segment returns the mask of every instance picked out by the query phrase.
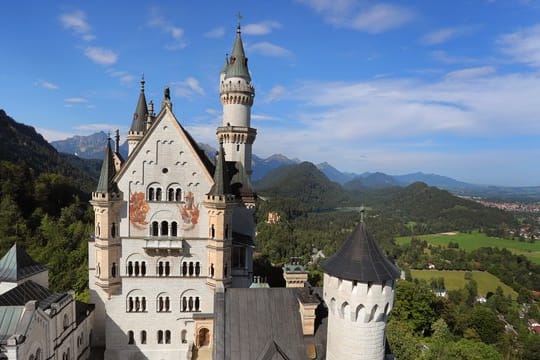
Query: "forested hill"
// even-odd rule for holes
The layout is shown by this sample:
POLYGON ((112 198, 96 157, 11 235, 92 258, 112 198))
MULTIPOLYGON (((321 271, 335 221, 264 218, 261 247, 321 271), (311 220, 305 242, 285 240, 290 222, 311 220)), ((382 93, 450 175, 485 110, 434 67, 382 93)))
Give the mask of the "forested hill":
POLYGON ((301 207, 312 210, 325 209, 351 205, 355 202, 351 200, 351 195, 346 191, 337 183, 330 181, 314 164, 307 162, 303 162, 299 164, 290 165, 278 168, 271 171, 263 178, 254 185, 260 195, 264 197, 292 199, 301 207))
POLYGON ((44 173, 54 173, 63 175, 72 178, 74 183, 84 192, 90 193, 97 182, 97 178, 99 171, 101 161, 89 161, 65 154, 61 154, 40 135, 33 127, 19 123, 7 115, 3 109, 0 109, 0 161, 6 161, 17 164, 23 164, 33 171, 37 175, 44 173))

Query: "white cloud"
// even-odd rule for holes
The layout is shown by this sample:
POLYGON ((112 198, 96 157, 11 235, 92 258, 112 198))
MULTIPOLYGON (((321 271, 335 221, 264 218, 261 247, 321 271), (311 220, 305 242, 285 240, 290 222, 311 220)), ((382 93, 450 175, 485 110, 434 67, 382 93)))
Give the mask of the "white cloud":
POLYGON ((135 76, 125 71, 120 71, 112 69, 107 69, 107 72, 111 77, 119 79, 122 83, 126 84, 130 84, 135 80, 135 76))
POLYGON ((150 27, 158 29, 167 34, 172 38, 172 43, 167 44, 165 48, 169 50, 179 50, 184 48, 188 45, 184 38, 184 30, 180 27, 176 26, 162 15, 159 9, 155 7, 151 9, 148 24, 150 27))
POLYGON ((252 114, 251 117, 252 120, 261 121, 271 121, 278 120, 279 118, 274 116, 263 114, 252 114))
POLYGON ((413 12, 404 7, 394 5, 382 4, 378 4, 369 8, 357 15, 351 24, 353 28, 371 33, 379 33, 399 27, 411 21, 414 17, 413 12))
POLYGON ((282 86, 281 85, 277 85, 270 89, 264 100, 264 102, 268 102, 269 103, 274 101, 279 100, 284 93, 286 89, 282 86))
POLYGON ((66 98, 63 100, 67 103, 72 103, 70 104, 79 103, 88 103, 88 99, 80 97, 69 97, 71 98, 66 98))
POLYGON ((111 50, 103 48, 97 47, 87 47, 84 51, 84 53, 89 59, 98 64, 105 65, 112 65, 117 62, 118 58, 118 54, 111 50))
POLYGON ((411 22, 415 17, 414 12, 406 7, 385 3, 381 3, 373 5, 369 5, 364 2, 353 0, 296 0, 311 8, 321 15, 327 22, 335 26, 349 28, 376 34, 396 28, 400 27, 407 23, 411 22))
POLYGON ((292 55, 292 52, 287 49, 269 42, 259 42, 250 45, 249 48, 251 51, 256 52, 262 55, 276 57, 288 57, 292 55))
POLYGON ((223 27, 217 27, 213 29, 212 29, 204 34, 205 37, 212 38, 220 38, 224 36, 225 34, 225 28, 223 27))
POLYGON ((37 127, 36 131, 40 134, 49 142, 60 140, 63 140, 73 136, 75 134, 72 132, 59 131, 57 130, 49 129, 37 127))
POLYGON ((275 29, 281 28, 281 23, 274 21, 268 20, 263 22, 247 24, 242 27, 242 33, 249 35, 265 35, 271 33, 275 29))
POLYGON ((181 97, 186 97, 188 98, 195 94, 203 96, 206 94, 200 83, 195 77, 189 77, 182 81, 173 83, 175 95, 181 97))
POLYGON ((515 33, 506 34, 500 37, 498 41, 502 47, 502 51, 511 57, 514 61, 536 67, 540 67, 540 24, 537 25, 514 32, 515 33))
POLYGON ((51 90, 55 90, 59 89, 59 86, 53 83, 41 79, 34 82, 34 86, 35 86, 51 90))
POLYGON ((113 133, 118 128, 121 132, 125 132, 127 129, 125 125, 121 125, 108 123, 89 123, 80 125, 74 127, 74 129, 79 135, 84 134, 88 134, 97 132, 101 131, 113 133))
POLYGON ((436 45, 444 43, 459 36, 460 36, 472 31, 474 27, 470 26, 462 26, 458 27, 449 27, 436 30, 426 34, 422 37, 421 42, 427 45, 436 45))
POLYGON ((204 110, 206 111, 205 112, 210 115, 217 115, 221 113, 221 110, 220 110, 213 108, 208 108, 204 110))
POLYGON ((470 63, 472 63, 476 61, 475 59, 465 56, 461 56, 451 55, 446 52, 446 51, 441 50, 437 50, 430 53, 432 57, 436 60, 446 64, 470 63))
POLYGON ((492 74, 496 72, 495 67, 491 66, 483 66, 481 67, 475 67, 462 69, 453 71, 447 74, 446 77, 448 79, 463 79, 480 77, 492 74))
POLYGON ((71 30, 78 34, 84 41, 89 41, 95 38, 91 31, 91 28, 86 19, 86 16, 84 12, 80 10, 76 10, 61 14, 59 18, 64 28, 71 30))

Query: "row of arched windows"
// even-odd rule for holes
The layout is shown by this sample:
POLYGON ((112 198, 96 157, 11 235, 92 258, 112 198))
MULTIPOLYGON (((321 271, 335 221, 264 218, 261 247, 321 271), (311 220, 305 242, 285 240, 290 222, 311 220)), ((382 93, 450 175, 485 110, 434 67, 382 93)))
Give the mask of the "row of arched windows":
MULTIPOLYGON (((156 333, 156 344, 171 344, 171 330, 158 330, 156 333)), ((141 330, 139 340, 141 344, 147 344, 147 330, 141 330)), ((136 344, 134 331, 129 330, 127 334, 128 340, 128 344, 136 344)), ((181 339, 182 343, 187 343, 186 335, 187 337, 187 331, 183 329, 181 339)))
POLYGON ((157 185, 151 185, 147 190, 147 201, 157 201, 182 202, 182 191, 180 187, 174 185, 168 188, 166 192, 166 197, 164 196, 162 188, 157 185))
POLYGON ((150 236, 169 236, 169 234, 174 237, 178 236, 178 226, 177 222, 173 221, 169 224, 169 222, 165 221, 161 221, 161 224, 157 221, 153 221, 150 225, 150 236))
POLYGON ((129 296, 131 297, 128 297, 127 306, 127 312, 145 312, 146 310, 146 299, 143 295, 143 297, 136 296, 136 297, 129 296))
POLYGON ((383 312, 377 315, 378 305, 374 305, 369 312, 365 311, 367 310, 363 304, 358 305, 354 311, 355 312, 351 312, 351 306, 347 301, 343 302, 339 308, 336 308, 336 301, 333 297, 330 302, 330 309, 333 315, 337 312, 339 318, 348 320, 356 322, 357 321, 363 322, 380 321, 385 321, 389 311, 389 303, 386 303, 385 307, 383 312))
MULTIPOLYGON (((201 274, 201 266, 199 261, 194 262, 192 261, 189 262, 185 261, 181 263, 180 275, 186 277, 199 277, 201 274)), ((146 266, 146 261, 127 261, 126 272, 129 277, 135 276, 136 277, 141 276, 143 277, 147 275, 146 266)), ((162 277, 169 277, 172 273, 172 264, 168 261, 159 261, 156 266, 156 275, 162 277)), ((112 268, 112 278, 116 277, 116 263, 113 263, 112 268)), ((213 276, 213 263, 210 269, 211 276, 213 276)))
MULTIPOLYGON (((199 296, 183 296, 181 300, 180 308, 182 312, 200 312, 200 300, 199 296)), ((142 296, 129 296, 127 299, 127 312, 146 312, 146 297, 142 296)), ((171 304, 170 297, 165 295, 159 296, 156 300, 156 312, 167 312, 171 311, 171 304)))

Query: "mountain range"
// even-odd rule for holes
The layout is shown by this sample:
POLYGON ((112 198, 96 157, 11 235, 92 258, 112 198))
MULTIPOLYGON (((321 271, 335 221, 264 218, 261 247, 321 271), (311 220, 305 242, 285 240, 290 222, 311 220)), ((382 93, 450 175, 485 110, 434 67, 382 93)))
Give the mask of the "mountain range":
MULTIPOLYGON (((404 187, 416 182, 422 182, 428 185, 449 191, 457 195, 508 200, 533 201, 540 200, 540 186, 532 187, 507 187, 473 184, 464 182, 448 177, 435 174, 429 174, 421 172, 399 175, 391 175, 380 172, 365 172, 360 174, 340 171, 326 161, 316 165, 317 169, 323 173, 330 180, 338 183, 348 190, 375 189, 393 187, 404 187)), ((64 140, 50 142, 57 151, 88 159, 102 159, 104 146, 107 136, 106 132, 100 132, 87 136, 75 136, 64 140)), ((255 182, 262 179, 274 170, 291 165, 298 165, 303 162, 298 159, 291 159, 281 154, 276 154, 263 158, 253 154, 252 161, 253 174, 251 179, 255 182)), ((200 143, 199 146, 205 151, 209 158, 213 160, 216 152, 215 148, 207 144, 200 143)), ((120 153, 127 158, 127 141, 120 145, 120 153)))

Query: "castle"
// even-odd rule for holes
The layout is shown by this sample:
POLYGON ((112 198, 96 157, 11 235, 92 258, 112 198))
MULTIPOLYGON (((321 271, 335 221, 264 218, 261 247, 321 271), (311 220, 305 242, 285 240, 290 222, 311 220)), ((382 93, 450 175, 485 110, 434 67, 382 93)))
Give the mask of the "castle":
POLYGON ((175 117, 169 91, 165 89, 159 112, 155 114, 153 102, 147 103, 142 79, 139 98, 128 135, 129 155, 124 160, 119 152, 119 135, 117 131, 114 147, 108 140, 99 181, 91 201, 95 214, 95 237, 89 242, 89 278, 91 303, 95 304, 93 346, 103 349, 105 359, 342 359, 383 359, 387 352, 385 338, 386 318, 393 305, 395 282, 399 273, 378 248, 362 222, 337 254, 325 264, 324 289, 303 286, 291 288, 249 288, 253 280, 252 258, 255 241, 255 224, 254 215, 256 195, 250 182, 252 145, 258 132, 251 125, 251 108, 255 97, 239 24, 231 55, 226 60, 220 75, 220 98, 223 108, 223 122, 216 132, 219 148, 215 161, 209 159, 175 117))

